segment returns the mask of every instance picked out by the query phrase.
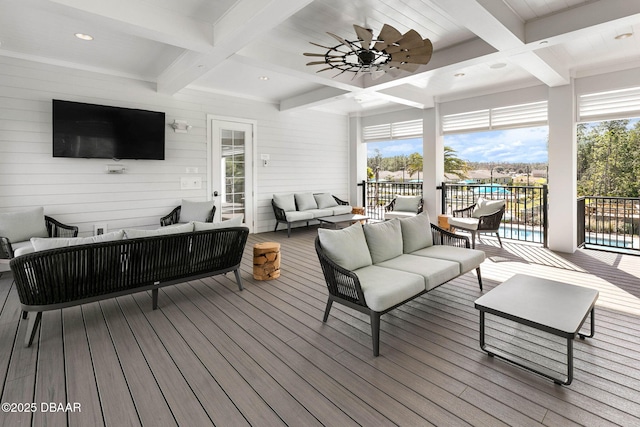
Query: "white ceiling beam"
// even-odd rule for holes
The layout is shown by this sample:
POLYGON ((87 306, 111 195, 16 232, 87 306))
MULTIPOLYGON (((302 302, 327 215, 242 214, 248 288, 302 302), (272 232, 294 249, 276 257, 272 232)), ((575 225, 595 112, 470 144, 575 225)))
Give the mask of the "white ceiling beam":
POLYGON ((430 0, 434 4, 451 17, 459 24, 465 27, 494 47, 499 50, 505 50, 520 47, 525 44, 525 30, 524 23, 518 15, 501 0, 430 0))
POLYGON ((213 28, 204 22, 195 20, 190 18, 172 13, 165 9, 154 7, 147 2, 136 0, 49 0, 56 3, 112 20, 114 25, 118 26, 127 33, 166 44, 175 46, 195 51, 206 52, 213 47, 213 28))
POLYGON ((545 84, 550 87, 562 86, 570 83, 570 73, 568 68, 563 64, 548 50, 542 50, 526 52, 510 57, 514 63, 521 67, 545 84))
POLYGON ((532 43, 553 38, 558 42, 582 36, 585 32, 590 33, 599 25, 615 25, 616 27, 638 23, 640 19, 640 1, 620 0, 600 0, 569 9, 540 19, 528 22, 525 26, 525 39, 527 43, 532 43))
POLYGON ((214 26, 214 45, 210 52, 199 56, 188 53, 179 58, 159 76, 157 83, 157 90, 162 93, 173 94, 189 85, 217 66, 232 55, 270 30, 313 1, 311 0, 271 0, 267 2, 263 0, 239 0, 214 26))
POLYGON ((284 111, 304 108, 308 108, 325 104, 332 101, 352 96, 352 92, 347 91, 331 87, 326 87, 318 89, 303 94, 286 99, 280 102, 280 111, 284 111))

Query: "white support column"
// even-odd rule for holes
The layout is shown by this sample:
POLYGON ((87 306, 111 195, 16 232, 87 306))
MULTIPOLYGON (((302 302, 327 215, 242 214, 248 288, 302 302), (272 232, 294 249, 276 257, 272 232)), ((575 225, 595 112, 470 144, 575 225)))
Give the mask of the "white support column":
POLYGON ((574 86, 573 82, 568 85, 549 88, 548 108, 549 128, 549 171, 548 175, 549 183, 549 236, 548 241, 550 249, 561 252, 572 253, 576 251, 577 244, 577 132, 575 108, 574 86))
POLYGON ((438 108, 436 103, 436 107, 424 110, 423 121, 423 183, 424 205, 425 209, 429 214, 432 223, 437 223, 437 218, 441 211, 441 197, 440 192, 436 190, 436 187, 441 184, 444 178, 444 139, 440 132, 438 108))
POLYGON ((362 200, 362 187, 358 187, 357 184, 367 179, 367 146, 362 140, 362 125, 360 117, 349 117, 349 201, 354 206, 366 207, 366 200, 362 200))

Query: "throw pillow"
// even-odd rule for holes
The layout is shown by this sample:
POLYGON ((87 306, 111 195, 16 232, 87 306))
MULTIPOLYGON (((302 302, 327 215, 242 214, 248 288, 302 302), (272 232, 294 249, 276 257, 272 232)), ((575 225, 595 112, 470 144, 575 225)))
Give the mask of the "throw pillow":
POLYGON ((212 223, 194 222, 194 231, 199 231, 215 229, 219 229, 231 227, 237 227, 242 225, 243 221, 243 217, 241 214, 240 216, 236 216, 231 219, 220 222, 212 223))
POLYGON ((472 218, 479 218, 483 216, 489 215, 494 213, 501 209, 505 204, 505 200, 487 200, 481 197, 477 201, 474 209, 472 213, 472 218))
POLYGON ((318 208, 316 201, 312 193, 296 193, 294 196, 297 207, 299 211, 310 210, 318 208))
POLYGON ((163 235, 185 233, 193 231, 194 227, 192 222, 185 224, 176 224, 169 226, 159 228, 154 230, 142 229, 125 229, 124 232, 127 239, 130 239, 142 237, 147 237, 163 235))
POLYGON ((320 209, 328 208, 338 206, 338 204, 331 194, 329 193, 321 193, 319 194, 314 194, 314 197, 317 204, 317 207, 320 209))
POLYGON ((11 242, 18 242, 27 241, 32 237, 48 237, 48 233, 46 227, 44 217, 44 208, 41 207, 18 212, 0 213, 0 236, 5 237, 11 242))
POLYGON ((371 265, 372 261, 363 230, 362 225, 358 222, 351 226, 340 230, 318 229, 318 236, 322 247, 326 255, 334 262, 345 269, 354 270, 371 265))
POLYGON ((123 240, 124 234, 123 230, 120 230, 95 236, 68 238, 31 238, 31 243, 36 252, 45 250, 73 246, 80 245, 84 245, 103 242, 123 240))
POLYGON ((398 211, 418 213, 419 204, 422 196, 405 196, 397 195, 393 211, 398 211))
POLYGON ((403 253, 411 253, 417 250, 432 246, 433 244, 433 239, 431 230, 430 219, 427 212, 423 211, 422 213, 413 217, 403 218, 400 219, 403 243, 403 253))
POLYGON ((196 202, 182 199, 179 222, 182 223, 187 223, 193 221, 200 221, 205 222, 212 210, 215 202, 213 201, 196 202))
POLYGON ((296 207, 294 195, 292 194, 279 195, 273 194, 273 200, 276 206, 285 211, 285 212, 296 211, 296 207))
POLYGON ((403 251, 403 242, 400 222, 397 218, 391 220, 377 223, 367 224, 363 227, 364 232, 373 263, 376 264, 396 257, 402 255, 403 251))

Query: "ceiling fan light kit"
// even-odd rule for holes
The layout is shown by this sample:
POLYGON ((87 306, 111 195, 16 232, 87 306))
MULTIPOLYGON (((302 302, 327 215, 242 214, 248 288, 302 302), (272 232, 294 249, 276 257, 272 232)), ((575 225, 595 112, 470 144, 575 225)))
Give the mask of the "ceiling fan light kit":
POLYGON ((332 70, 340 71, 334 77, 347 72, 355 73, 354 78, 363 73, 370 74, 373 79, 377 79, 386 73, 395 74, 402 70, 409 72, 415 72, 421 65, 425 65, 430 61, 433 51, 433 47, 430 39, 423 39, 417 31, 411 29, 404 34, 385 23, 377 39, 373 38, 373 32, 369 29, 356 25, 354 27, 358 40, 352 41, 344 39, 332 33, 327 33, 340 43, 332 47, 309 42, 315 46, 327 49, 326 53, 304 53, 305 56, 324 58, 323 59, 307 63, 308 66, 319 65, 328 66, 317 71, 318 72, 332 70))

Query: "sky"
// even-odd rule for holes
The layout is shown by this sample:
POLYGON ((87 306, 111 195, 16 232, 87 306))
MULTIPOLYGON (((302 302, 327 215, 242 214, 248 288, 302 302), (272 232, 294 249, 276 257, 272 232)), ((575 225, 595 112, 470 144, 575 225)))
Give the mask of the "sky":
MULTIPOLYGON (((446 135, 444 141, 445 145, 457 151, 457 157, 472 162, 508 162, 539 163, 548 162, 547 140, 548 136, 548 130, 546 126, 504 130, 446 135)), ((422 139, 416 139, 398 140, 389 142, 367 143, 368 157, 375 157, 375 148, 379 149, 382 157, 387 157, 399 155, 408 155, 415 152, 422 154, 422 139)))

